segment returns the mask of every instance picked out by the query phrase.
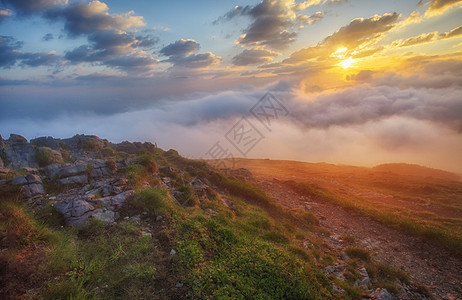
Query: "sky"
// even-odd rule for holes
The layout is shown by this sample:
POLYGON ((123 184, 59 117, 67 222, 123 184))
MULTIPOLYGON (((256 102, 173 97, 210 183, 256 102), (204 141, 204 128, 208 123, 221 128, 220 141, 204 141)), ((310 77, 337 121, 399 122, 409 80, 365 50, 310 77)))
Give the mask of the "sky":
POLYGON ((13 132, 30 139, 41 136, 68 137, 78 134, 94 134, 114 142, 128 141, 152 141, 165 149, 174 148, 188 158, 228 158, 237 157, 283 159, 369 166, 391 162, 407 162, 462 173, 462 0, 423 0, 410 1, 347 0, 179 1, 117 0, 95 1, 53 0, 0 0, 0 133, 5 139, 13 132))

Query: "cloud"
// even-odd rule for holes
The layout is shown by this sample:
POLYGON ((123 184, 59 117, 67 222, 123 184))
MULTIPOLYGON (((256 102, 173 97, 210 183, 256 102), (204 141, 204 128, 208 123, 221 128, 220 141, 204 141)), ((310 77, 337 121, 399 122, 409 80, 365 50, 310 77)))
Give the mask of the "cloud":
POLYGON ((438 123, 462 133, 462 102, 460 101, 461 89, 449 87, 435 90, 431 89, 417 89, 409 88, 404 90, 396 87, 388 87, 361 86, 353 88, 349 88, 338 93, 321 93, 315 98, 307 102, 300 98, 290 113, 300 120, 309 128, 328 128, 332 126, 351 126, 393 117, 401 117, 438 123))
POLYGON ((45 34, 42 38, 43 41, 49 41, 54 39, 54 35, 52 33, 49 33, 45 34))
POLYGON ((63 20, 65 25, 63 25, 68 35, 73 37, 86 34, 91 34, 97 31, 106 31, 110 30, 121 31, 125 31, 129 29, 141 27, 145 25, 142 16, 133 16, 133 10, 124 14, 111 14, 108 12, 109 8, 104 2, 97 1, 93 1, 87 4, 75 2, 61 8, 54 8, 47 11, 46 10, 45 17, 52 21, 63 20))
POLYGON ((294 63, 315 58, 327 58, 334 52, 340 48, 347 48, 348 53, 352 53, 356 49, 361 46, 362 48, 373 45, 379 39, 382 37, 383 33, 390 31, 400 16, 397 12, 393 13, 388 13, 381 16, 375 15, 366 19, 364 18, 358 18, 353 20, 347 25, 341 28, 336 32, 327 37, 316 46, 302 49, 295 52, 284 62, 289 63, 294 63))
POLYGON ((230 20, 239 16, 249 16, 252 22, 244 31, 237 41, 238 44, 245 46, 266 46, 275 49, 283 49, 288 47, 290 43, 294 42, 297 35, 295 28, 321 20, 324 15, 320 12, 307 16, 298 12, 309 6, 321 3, 311 3, 314 1, 307 1, 303 3, 297 3, 292 0, 279 1, 273 0, 264 0, 255 6, 236 6, 230 11, 223 16, 217 19, 214 24, 230 20))
POLYGON ((0 68, 9 68, 15 65, 20 57, 20 50, 23 44, 22 42, 16 41, 13 37, 9 36, 0 36, 0 68))
POLYGON ((11 7, 17 11, 21 14, 29 14, 41 12, 48 9, 53 8, 60 5, 64 5, 68 3, 68 0, 2 0, 2 2, 11 7))
POLYGON ((137 54, 126 56, 117 56, 103 62, 106 65, 111 66, 127 71, 137 70, 144 69, 148 69, 152 67, 160 61, 156 59, 153 56, 142 52, 135 53, 137 54))
POLYGON ((53 52, 49 52, 31 53, 30 52, 24 53, 21 50, 24 42, 16 41, 12 36, 0 36, 0 68, 5 68, 7 69, 12 67, 18 63, 22 66, 36 67, 40 66, 44 66, 57 65, 61 61, 61 57, 53 52))
POLYGON ((180 39, 162 48, 159 52, 163 55, 170 57, 162 62, 171 62, 174 69, 202 69, 221 64, 222 58, 210 52, 195 54, 200 48, 200 44, 195 41, 191 39, 180 39))
POLYGON ((103 2, 97 1, 93 1, 88 3, 73 2, 64 7, 57 7, 47 10, 44 17, 52 21, 63 21, 65 31, 69 37, 86 36, 89 44, 79 46, 71 50, 66 52, 64 58, 75 64, 86 62, 104 65, 126 71, 148 69, 157 64, 158 60, 147 54, 144 51, 152 48, 158 42, 158 38, 148 35, 139 34, 129 31, 145 25, 141 16, 134 16, 133 10, 123 14, 110 14, 108 6, 103 2))
POLYGON ((263 49, 245 49, 243 52, 233 57, 232 62, 234 65, 241 66, 245 66, 255 64, 259 64, 271 62, 273 58, 280 55, 280 53, 274 51, 263 49))
POLYGON ((458 26, 460 27, 455 28, 448 32, 442 33, 440 34, 436 31, 428 33, 424 33, 418 36, 412 37, 405 40, 398 40, 393 42, 392 45, 394 47, 405 47, 412 46, 420 44, 428 43, 440 40, 459 37, 462 36, 462 26, 458 26))
POLYGON ((173 63, 176 68, 199 69, 205 68, 218 65, 222 62, 221 57, 217 56, 210 52, 205 53, 193 54, 186 56, 172 56, 166 61, 173 63))
POLYGON ((166 56, 184 56, 189 55, 195 53, 199 50, 200 46, 200 44, 195 41, 191 39, 181 39, 164 47, 160 50, 160 53, 166 56))
POLYGON ((12 15, 12 11, 8 9, 0 9, 0 23, 1 23, 12 15))
MULTIPOLYGON (((430 16, 439 15, 443 13, 453 6, 460 5, 462 4, 462 0, 430 0, 430 5, 426 12, 425 11, 425 16, 430 16)), ((422 0, 419 3, 419 4, 423 2, 422 0)))
POLYGON ((22 66, 36 67, 41 66, 49 66, 57 64, 61 61, 61 56, 56 54, 53 52, 43 52, 39 53, 25 53, 20 56, 22 66))

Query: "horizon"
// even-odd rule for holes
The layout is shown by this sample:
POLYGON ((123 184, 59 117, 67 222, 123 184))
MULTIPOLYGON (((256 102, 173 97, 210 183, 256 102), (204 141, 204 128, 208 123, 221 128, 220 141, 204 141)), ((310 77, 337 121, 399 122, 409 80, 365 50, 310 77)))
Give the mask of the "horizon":
POLYGON ((219 152, 224 156, 327 163, 369 167, 390 163, 408 163, 462 174, 462 100, 462 0, 450 1, 435 0, 398 3, 359 0, 259 1, 203 1, 199 4, 180 1, 179 8, 168 2, 43 0, 39 2, 5 0, 0 3, 0 134, 16 133, 31 139, 41 136, 65 138, 78 134, 93 134, 112 142, 133 141, 150 141, 165 149, 171 148, 190 158, 211 158, 219 152))

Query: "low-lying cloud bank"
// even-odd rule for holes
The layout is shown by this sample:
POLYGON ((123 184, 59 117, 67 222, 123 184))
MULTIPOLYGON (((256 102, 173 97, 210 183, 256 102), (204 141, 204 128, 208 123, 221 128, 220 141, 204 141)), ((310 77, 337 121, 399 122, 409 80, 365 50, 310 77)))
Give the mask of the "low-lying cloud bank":
POLYGON ((247 157, 263 157, 367 165, 400 161, 442 168, 462 173, 462 163, 458 158, 462 149, 462 88, 458 86, 439 88, 400 88, 388 86, 374 86, 367 83, 346 89, 328 90, 318 93, 306 94, 290 84, 280 82, 272 86, 258 89, 238 90, 216 93, 208 96, 192 95, 181 101, 160 101, 154 106, 140 106, 140 108, 89 113, 88 111, 61 112, 44 119, 27 117, 1 118, 0 123, 1 133, 6 136, 11 132, 20 133, 29 138, 46 135, 65 137, 80 133, 95 134, 113 141, 134 140, 157 142, 161 148, 176 148, 186 156, 207 158, 205 154, 216 141, 236 156, 243 156, 223 137, 244 115, 264 137, 249 153, 247 157), (277 119, 272 119, 271 133, 248 111, 268 90, 288 109, 288 116, 279 115, 277 119))

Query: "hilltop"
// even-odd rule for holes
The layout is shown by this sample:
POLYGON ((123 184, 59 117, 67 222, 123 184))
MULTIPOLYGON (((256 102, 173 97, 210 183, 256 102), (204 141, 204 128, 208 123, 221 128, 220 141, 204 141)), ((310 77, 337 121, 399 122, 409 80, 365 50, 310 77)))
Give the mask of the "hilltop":
MULTIPOLYGON (((341 184, 350 184, 354 176, 365 176, 362 168, 317 164, 315 172, 308 163, 302 168, 294 162, 254 161, 240 160, 234 170, 218 170, 202 161, 186 159, 173 150, 164 151, 152 143, 126 142, 115 144, 96 136, 80 135, 65 139, 43 137, 31 140, 13 134, 7 139, 0 138, 0 282, 2 298, 45 298, 50 299, 79 298, 111 299, 115 298, 170 299, 209 298, 315 299, 428 299, 436 293, 414 276, 384 261, 353 235, 340 235, 341 229, 329 225, 328 216, 320 215, 315 201, 331 201, 320 185, 316 190, 293 179, 299 177, 325 182, 334 173, 337 178, 348 178, 341 184)), ((329 213, 343 207, 338 203, 329 207, 329 213)), ((458 291, 444 287, 448 294, 458 291)), ((332 184, 330 191, 337 191, 332 184)))

